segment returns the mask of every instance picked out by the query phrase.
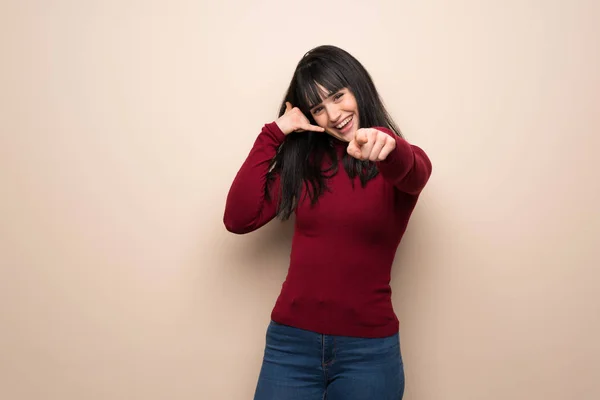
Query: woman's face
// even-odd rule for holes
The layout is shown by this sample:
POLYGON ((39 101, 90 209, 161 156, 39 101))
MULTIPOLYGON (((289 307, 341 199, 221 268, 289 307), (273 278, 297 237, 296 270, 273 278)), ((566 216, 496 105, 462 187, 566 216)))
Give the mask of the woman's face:
MULTIPOLYGON (((311 114, 317 124, 325 129, 327 133, 343 141, 349 142, 354 138, 356 130, 359 129, 359 116, 357 103, 355 97, 349 89, 344 88, 339 91, 334 93, 321 100, 323 101, 310 109, 311 114)), ((324 93, 328 92, 320 87, 324 93)))

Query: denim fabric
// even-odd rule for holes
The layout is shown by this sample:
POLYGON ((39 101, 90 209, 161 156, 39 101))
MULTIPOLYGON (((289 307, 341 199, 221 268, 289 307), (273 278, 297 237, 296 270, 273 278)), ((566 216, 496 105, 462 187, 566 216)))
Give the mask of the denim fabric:
POLYGON ((254 400, 402 400, 404 389, 404 371, 400 347, 399 334, 383 338, 361 338, 326 335, 282 325, 272 321, 267 328, 266 343, 263 361, 256 388, 254 400))

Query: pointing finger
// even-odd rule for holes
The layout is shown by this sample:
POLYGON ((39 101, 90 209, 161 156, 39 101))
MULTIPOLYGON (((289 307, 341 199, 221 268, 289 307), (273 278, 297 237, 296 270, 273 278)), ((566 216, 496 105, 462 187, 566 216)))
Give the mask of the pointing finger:
POLYGON ((302 129, 312 131, 319 132, 323 132, 326 130, 322 127, 309 124, 306 124, 302 129))
POLYGON ((383 150, 387 143, 385 137, 382 137, 377 139, 370 152, 369 156, 369 160, 372 161, 378 161, 381 154, 383 150))
POLYGON ((394 149, 395 147, 395 142, 387 142, 386 144, 381 151, 378 156, 378 161, 382 161, 385 160, 394 149))
POLYGON ((368 138, 366 132, 363 130, 358 130, 356 133, 355 139, 357 143, 358 146, 362 146, 367 143, 368 143, 368 138))
POLYGON ((347 153, 352 157, 360 159, 362 154, 356 140, 352 140, 349 144, 347 148, 347 153))

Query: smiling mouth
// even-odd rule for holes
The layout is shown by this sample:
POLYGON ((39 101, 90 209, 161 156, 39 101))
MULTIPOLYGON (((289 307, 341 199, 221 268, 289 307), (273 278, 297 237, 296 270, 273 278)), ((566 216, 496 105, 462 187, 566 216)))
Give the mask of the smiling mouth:
POLYGON ((337 129, 341 129, 345 127, 348 123, 352 121, 353 117, 354 116, 349 116, 340 123, 334 127, 337 129))

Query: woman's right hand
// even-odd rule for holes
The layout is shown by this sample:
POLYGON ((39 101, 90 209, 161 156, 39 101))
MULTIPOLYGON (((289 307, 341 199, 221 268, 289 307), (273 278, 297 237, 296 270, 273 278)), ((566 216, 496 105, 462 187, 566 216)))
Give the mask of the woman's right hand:
POLYGON ((286 102, 286 109, 284 114, 275 121, 277 125, 284 134, 287 135, 293 132, 306 131, 325 132, 324 128, 310 124, 310 122, 298 107, 292 107, 291 102, 286 102))

